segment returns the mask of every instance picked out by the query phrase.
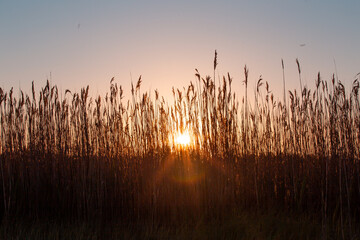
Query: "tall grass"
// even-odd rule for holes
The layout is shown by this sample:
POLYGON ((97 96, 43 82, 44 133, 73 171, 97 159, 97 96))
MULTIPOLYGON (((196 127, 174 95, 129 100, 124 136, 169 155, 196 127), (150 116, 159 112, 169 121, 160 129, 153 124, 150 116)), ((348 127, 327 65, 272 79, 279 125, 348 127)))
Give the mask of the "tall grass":
POLYGON ((104 96, 89 97, 89 85, 78 92, 65 91, 63 100, 57 87, 48 83, 37 94, 33 85, 31 95, 21 92, 18 98, 14 97, 12 89, 7 92, 0 88, 0 150, 1 190, 0 211, 3 218, 22 216, 30 218, 90 219, 130 221, 141 221, 148 219, 155 221, 176 223, 185 219, 189 220, 215 218, 220 219, 228 214, 247 208, 256 211, 277 210, 313 214, 322 220, 326 237, 328 222, 339 223, 340 228, 333 230, 345 238, 350 237, 359 224, 360 210, 360 123, 359 74, 354 81, 351 91, 347 92, 341 82, 332 78, 329 83, 318 74, 314 91, 301 84, 300 65, 297 60, 301 91, 289 91, 281 101, 274 97, 268 83, 261 78, 256 83, 255 100, 252 108, 248 102, 248 67, 244 67, 244 83, 245 95, 240 102, 232 87, 232 78, 229 73, 215 84, 217 55, 215 51, 214 68, 214 77, 203 76, 196 70, 196 81, 181 89, 173 89, 173 104, 168 103, 158 92, 141 92, 141 76, 135 85, 131 84, 131 98, 125 102, 122 88, 111 78, 109 92, 104 96), (192 136, 192 144, 186 148, 174 145, 175 133, 189 131, 192 136))

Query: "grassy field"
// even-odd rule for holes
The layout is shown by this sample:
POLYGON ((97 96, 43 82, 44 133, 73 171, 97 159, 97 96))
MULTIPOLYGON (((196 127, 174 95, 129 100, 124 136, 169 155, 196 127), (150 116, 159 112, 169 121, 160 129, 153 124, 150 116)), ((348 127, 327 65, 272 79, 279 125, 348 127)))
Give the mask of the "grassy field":
MULTIPOLYGON (((248 68, 244 68, 244 93, 235 93, 231 86, 232 78, 228 75, 214 81, 214 77, 203 76, 195 70, 197 81, 182 89, 173 89, 173 101, 166 101, 157 91, 141 93, 141 76, 132 88, 129 100, 125 102, 122 88, 112 78, 110 82, 110 91, 104 96, 89 96, 89 85, 78 92, 59 93, 58 88, 47 83, 38 94, 33 88, 30 94, 20 92, 19 97, 14 97, 13 90, 7 92, 0 88, 0 172, 0 194, 1 236, 5 239, 47 239, 148 238, 245 239, 359 239, 360 217, 360 125, 359 76, 355 79, 351 90, 346 92, 343 84, 334 77, 328 81, 322 79, 319 72, 314 90, 302 85, 300 64, 298 63, 300 90, 286 92, 284 79, 284 96, 274 97, 268 83, 261 78, 254 81, 256 90, 253 103, 248 100, 248 68), (178 141, 178 136, 185 133, 189 135, 190 142, 184 144, 178 141)), ((217 58, 215 53, 213 76, 216 76, 217 58)))
MULTIPOLYGON (((89 222, 81 222, 77 221, 73 222, 46 221, 28 222, 16 220, 4 224, 0 230, 0 236, 4 239, 113 239, 320 239, 323 233, 321 222, 315 220, 308 215, 290 215, 287 213, 256 213, 243 210, 236 215, 238 216, 227 217, 220 220, 202 219, 198 219, 195 221, 184 221, 174 225, 148 221, 133 223, 132 222, 126 223, 113 222, 109 223, 89 222)), ((327 230, 328 239, 337 239, 341 238, 340 229, 337 229, 336 225, 328 225, 332 228, 327 230)))

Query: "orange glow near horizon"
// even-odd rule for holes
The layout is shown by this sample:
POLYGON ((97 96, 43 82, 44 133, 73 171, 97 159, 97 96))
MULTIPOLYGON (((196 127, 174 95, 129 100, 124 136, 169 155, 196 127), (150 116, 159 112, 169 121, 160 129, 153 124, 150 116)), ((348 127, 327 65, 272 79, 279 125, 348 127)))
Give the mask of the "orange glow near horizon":
POLYGON ((191 141, 190 135, 186 130, 185 132, 177 134, 175 137, 175 144, 181 146, 185 147, 189 146, 191 141))

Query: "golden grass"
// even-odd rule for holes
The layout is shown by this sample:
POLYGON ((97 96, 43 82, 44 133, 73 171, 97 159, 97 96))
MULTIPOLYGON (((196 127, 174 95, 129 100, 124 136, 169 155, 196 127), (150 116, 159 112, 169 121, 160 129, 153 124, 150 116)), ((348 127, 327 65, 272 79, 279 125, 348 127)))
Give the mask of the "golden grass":
MULTIPOLYGON (((3 217, 24 216, 39 218, 46 217, 81 219, 121 219, 125 221, 137 221, 144 219, 175 223, 185 219, 193 219, 199 216, 219 219, 228 214, 245 208, 257 210, 278 209, 293 212, 315 213, 323 221, 324 235, 328 221, 340 222, 342 235, 346 237, 353 236, 360 216, 360 127, 359 76, 354 80, 352 90, 347 93, 342 83, 332 78, 330 84, 321 78, 319 73, 314 91, 301 84, 300 63, 296 61, 299 71, 301 92, 289 91, 282 101, 277 101, 271 92, 269 84, 261 78, 257 81, 254 106, 250 107, 248 103, 247 87, 249 83, 247 66, 244 70, 245 95, 241 102, 232 90, 232 79, 230 75, 224 76, 220 85, 216 86, 214 79, 209 76, 202 77, 196 69, 197 81, 182 89, 173 89, 174 102, 170 104, 156 92, 153 98, 150 92, 141 93, 141 76, 132 88, 130 101, 124 101, 122 88, 112 78, 110 82, 110 92, 103 96, 89 97, 89 86, 76 93, 66 90, 64 99, 60 99, 58 87, 48 84, 36 95, 33 85, 31 96, 21 92, 19 98, 14 97, 12 88, 8 93, 0 88, 0 121, 1 213, 3 217), (184 131, 192 132, 192 142, 187 148, 178 148, 173 144, 176 133, 184 131)), ((215 52, 214 67, 214 78, 217 64, 217 55, 215 52)))

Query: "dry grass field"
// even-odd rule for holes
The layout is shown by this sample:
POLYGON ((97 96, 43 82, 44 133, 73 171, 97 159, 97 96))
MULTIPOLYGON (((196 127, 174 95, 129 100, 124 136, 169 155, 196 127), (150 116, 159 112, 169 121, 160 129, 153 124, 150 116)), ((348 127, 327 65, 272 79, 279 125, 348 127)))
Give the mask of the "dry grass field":
POLYGON ((233 90, 231 74, 215 80, 217 58, 215 54, 213 76, 203 76, 196 70, 196 81, 181 89, 173 89, 173 100, 166 100, 157 92, 141 92, 142 77, 132 86, 129 100, 124 100, 123 90, 113 78, 110 82, 110 91, 104 96, 89 96, 89 85, 78 92, 67 91, 60 93, 58 88, 47 83, 40 92, 24 93, 15 98, 12 89, 8 91, 0 89, 0 214, 2 221, 0 236, 4 239, 66 239, 139 238, 150 239, 187 238, 204 239, 359 239, 360 205, 360 125, 359 74, 349 92, 337 78, 324 79, 318 74, 314 90, 302 85, 300 64, 297 60, 300 90, 284 91, 284 96, 273 96, 269 83, 260 78, 255 81, 248 79, 248 68, 244 67, 243 92, 233 90), (256 87, 254 101, 248 100, 250 83, 256 87))

